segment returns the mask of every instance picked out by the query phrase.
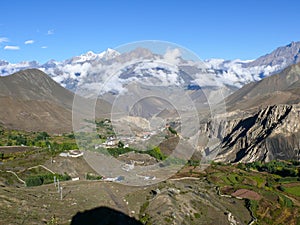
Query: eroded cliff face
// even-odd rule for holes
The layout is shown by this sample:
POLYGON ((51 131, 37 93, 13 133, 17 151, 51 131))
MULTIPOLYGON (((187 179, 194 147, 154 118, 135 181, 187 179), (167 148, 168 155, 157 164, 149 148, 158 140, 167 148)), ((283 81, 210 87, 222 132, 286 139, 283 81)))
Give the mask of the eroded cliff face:
POLYGON ((269 106, 254 113, 246 113, 235 111, 222 116, 218 123, 213 124, 210 122, 202 124, 201 134, 206 132, 209 136, 219 137, 220 141, 218 154, 213 161, 226 162, 231 162, 235 163, 240 162, 267 161, 275 159, 298 159, 300 144, 300 104, 296 104, 294 105, 279 105, 269 106))

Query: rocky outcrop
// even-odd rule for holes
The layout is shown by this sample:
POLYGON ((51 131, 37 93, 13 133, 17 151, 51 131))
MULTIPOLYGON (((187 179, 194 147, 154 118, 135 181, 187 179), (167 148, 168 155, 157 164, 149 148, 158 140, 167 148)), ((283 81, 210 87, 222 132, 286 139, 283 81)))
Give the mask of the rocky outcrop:
POLYGON ((300 142, 300 104, 296 104, 294 105, 279 105, 269 106, 258 111, 252 114, 244 114, 237 112, 228 113, 227 120, 223 119, 216 125, 211 125, 211 123, 202 124, 202 132, 208 132, 210 136, 214 136, 220 138, 219 152, 214 161, 227 162, 231 162, 235 163, 240 162, 267 161, 275 159, 297 159, 299 154, 300 142))

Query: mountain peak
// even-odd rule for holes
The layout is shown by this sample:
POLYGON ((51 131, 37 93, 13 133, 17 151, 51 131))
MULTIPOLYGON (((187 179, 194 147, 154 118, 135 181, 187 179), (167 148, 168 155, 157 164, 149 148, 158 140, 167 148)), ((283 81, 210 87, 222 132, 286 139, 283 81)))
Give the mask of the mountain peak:
POLYGON ((285 46, 288 47, 298 47, 296 46, 300 45, 300 42, 295 42, 293 41, 289 44, 285 46))
POLYGON ((139 59, 143 58, 144 59, 148 59, 153 57, 153 54, 149 49, 145 48, 140 47, 133 49, 134 50, 122 54, 121 57, 122 57, 121 61, 129 61, 133 59, 139 59))
MULTIPOLYGON (((0 77, 2 81, 2 82, 7 81, 12 81, 13 83, 17 83, 21 84, 25 86, 33 86, 46 89, 46 85, 48 90, 52 89, 53 86, 58 85, 54 80, 45 73, 42 71, 38 69, 32 68, 33 69, 28 69, 22 70, 10 75, 4 77, 0 77)), ((12 89, 13 90, 16 88, 12 89)))
POLYGON ((95 54, 93 51, 90 51, 86 52, 87 53, 80 55, 83 56, 92 57, 96 56, 96 52, 95 54))
POLYGON ((107 50, 102 52, 99 54, 98 55, 99 58, 105 60, 110 60, 120 55, 121 54, 117 51, 113 49, 109 48, 107 48, 107 50))
POLYGON ((88 61, 95 60, 98 56, 98 55, 91 51, 89 51, 85 53, 80 55, 80 56, 73 57, 71 60, 72 63, 82 63, 88 61))
POLYGON ((278 66, 278 72, 287 66, 300 62, 300 42, 291 42, 291 43, 282 47, 279 47, 269 54, 259 57, 259 58, 252 62, 248 63, 248 66, 278 66))

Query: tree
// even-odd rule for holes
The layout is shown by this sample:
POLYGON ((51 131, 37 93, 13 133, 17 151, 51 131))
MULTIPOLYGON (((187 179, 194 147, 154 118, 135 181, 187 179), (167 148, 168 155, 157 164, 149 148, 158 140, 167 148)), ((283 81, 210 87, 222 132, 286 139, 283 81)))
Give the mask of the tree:
POLYGON ((35 139, 35 141, 46 140, 51 136, 46 132, 39 132, 35 139))
POLYGON ((16 145, 27 145, 27 138, 22 135, 18 135, 16 139, 16 145))
POLYGON ((172 134, 177 135, 177 131, 170 126, 169 127, 168 129, 172 134))
POLYGON ((124 146, 124 143, 121 141, 118 142, 118 147, 121 148, 125 147, 124 146))
POLYGON ((159 160, 163 160, 167 158, 166 157, 161 151, 159 147, 157 147, 159 146, 155 147, 151 150, 149 151, 149 155, 150 155, 155 158, 159 160))

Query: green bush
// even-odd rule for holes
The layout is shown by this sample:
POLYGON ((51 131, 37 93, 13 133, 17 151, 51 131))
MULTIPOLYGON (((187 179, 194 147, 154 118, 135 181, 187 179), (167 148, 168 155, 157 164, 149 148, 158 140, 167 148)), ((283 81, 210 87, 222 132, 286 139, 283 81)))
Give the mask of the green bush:
POLYGON ((130 148, 125 148, 121 147, 123 148, 110 148, 106 150, 110 153, 109 154, 115 157, 117 157, 122 154, 124 154, 135 150, 130 148))
POLYGON ((42 185, 43 183, 43 181, 41 177, 39 176, 30 176, 32 177, 28 177, 25 181, 27 187, 36 186, 42 185))
POLYGON ((18 135, 20 136, 17 136, 16 141, 16 145, 27 145, 27 138, 22 135, 18 135))
POLYGON ((45 140, 49 138, 51 136, 46 132, 39 132, 35 139, 35 141, 45 140))
POLYGON ((199 219, 201 217, 199 213, 194 213, 194 217, 197 219, 199 219))
POLYGON ((89 180, 101 180, 102 178, 103 177, 99 175, 95 175, 93 174, 87 173, 86 175, 86 179, 89 180))
POLYGON ((161 151, 159 147, 154 147, 153 149, 145 152, 146 153, 155 158, 159 160, 163 160, 167 158, 168 157, 164 155, 161 151))
POLYGON ((282 161, 272 161, 267 163, 257 162, 246 164, 246 167, 255 169, 261 172, 267 172, 269 173, 278 175, 282 177, 295 177, 299 176, 299 172, 297 168, 296 167, 295 163, 286 162, 282 161))
POLYGON ((169 127, 168 129, 172 134, 177 135, 177 131, 170 126, 169 127))
POLYGON ((200 165, 200 160, 188 160, 188 165, 191 166, 196 166, 200 165))
POLYGON ((30 187, 31 186, 39 186, 39 185, 52 183, 54 180, 54 176, 56 176, 56 179, 60 179, 58 180, 63 181, 70 180, 71 178, 71 177, 65 173, 66 174, 62 174, 64 175, 59 174, 45 173, 47 174, 42 174, 30 176, 25 180, 26 186, 30 187))
POLYGON ((285 191, 285 187, 281 185, 278 187, 278 191, 279 190, 284 192, 285 191))
POLYGON ((62 152, 62 151, 78 149, 78 147, 76 143, 65 142, 60 144, 56 142, 48 143, 49 142, 45 143, 45 147, 49 147, 47 146, 50 145, 52 151, 57 152, 62 152))
POLYGON ((125 146, 123 142, 121 141, 118 142, 118 147, 121 148, 123 148, 125 146))

